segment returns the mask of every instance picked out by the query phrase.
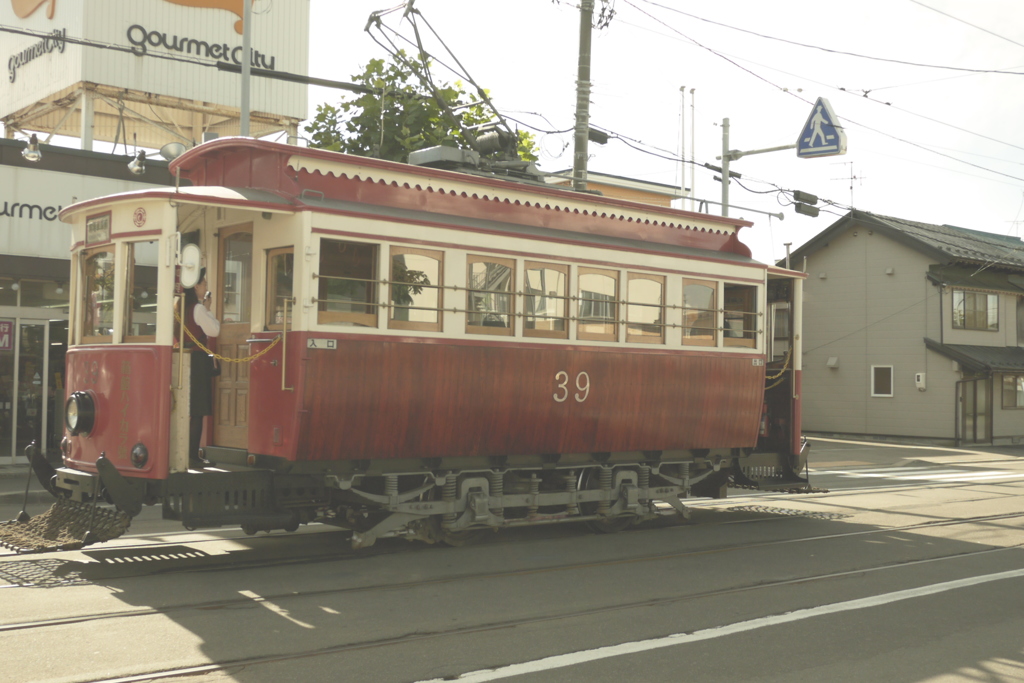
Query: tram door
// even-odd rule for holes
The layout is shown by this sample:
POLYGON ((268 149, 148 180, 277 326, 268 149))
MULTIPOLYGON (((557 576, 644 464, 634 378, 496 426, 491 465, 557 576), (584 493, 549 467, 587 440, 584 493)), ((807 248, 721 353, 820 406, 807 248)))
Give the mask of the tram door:
MULTIPOLYGON (((221 331, 217 341, 218 354, 230 358, 240 358, 249 355, 248 339, 251 331, 252 277, 252 223, 220 230, 219 247, 220 261, 217 285, 220 305, 217 313, 221 321, 221 331)), ((249 376, 249 364, 221 362, 221 375, 215 380, 215 396, 213 444, 217 446, 247 449, 249 376)))

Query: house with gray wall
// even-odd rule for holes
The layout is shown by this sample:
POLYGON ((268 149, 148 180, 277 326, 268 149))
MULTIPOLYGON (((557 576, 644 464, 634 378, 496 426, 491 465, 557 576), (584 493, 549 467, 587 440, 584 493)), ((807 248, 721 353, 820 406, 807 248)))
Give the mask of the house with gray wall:
POLYGON ((803 428, 808 432, 879 437, 924 439, 959 444, 1024 442, 1024 243, 1020 239, 946 225, 935 225, 853 210, 791 254, 791 265, 808 273, 804 289, 803 428))

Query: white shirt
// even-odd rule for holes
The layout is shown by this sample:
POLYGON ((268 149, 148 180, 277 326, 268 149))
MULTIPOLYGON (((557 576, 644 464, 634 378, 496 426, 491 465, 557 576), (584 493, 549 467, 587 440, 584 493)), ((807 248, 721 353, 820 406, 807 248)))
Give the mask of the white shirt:
POLYGON ((208 337, 218 337, 220 330, 220 323, 202 303, 196 303, 193 312, 193 317, 196 323, 208 337))

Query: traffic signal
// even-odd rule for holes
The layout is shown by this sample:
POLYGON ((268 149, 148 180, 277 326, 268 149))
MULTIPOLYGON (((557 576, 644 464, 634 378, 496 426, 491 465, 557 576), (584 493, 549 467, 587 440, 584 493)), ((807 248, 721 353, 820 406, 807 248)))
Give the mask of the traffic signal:
POLYGON ((800 191, 793 191, 794 207, 797 213, 816 218, 819 214, 819 209, 813 205, 818 203, 818 197, 812 194, 800 191))

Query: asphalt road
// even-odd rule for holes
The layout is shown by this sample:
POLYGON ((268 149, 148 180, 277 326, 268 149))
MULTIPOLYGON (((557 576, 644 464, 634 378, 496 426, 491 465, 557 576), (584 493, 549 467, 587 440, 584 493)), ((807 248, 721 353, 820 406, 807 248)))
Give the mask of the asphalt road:
MULTIPOLYGON (((593 535, 578 524, 504 531, 475 546, 451 549, 388 539, 367 550, 351 551, 345 533, 318 525, 293 534, 245 536, 238 531, 189 532, 158 519, 158 510, 145 510, 126 537, 81 551, 20 556, 0 555, 0 642, 4 647, 3 678, 14 681, 186 680, 199 681, 567 681, 1013 681, 1024 679, 1024 457, 987 449, 973 452, 815 440, 812 453, 812 484, 831 493, 810 495, 746 494, 719 501, 695 501, 689 524, 671 517, 612 535, 593 535)), ((0 475, 0 519, 18 513, 10 493, 25 485, 0 475)))

